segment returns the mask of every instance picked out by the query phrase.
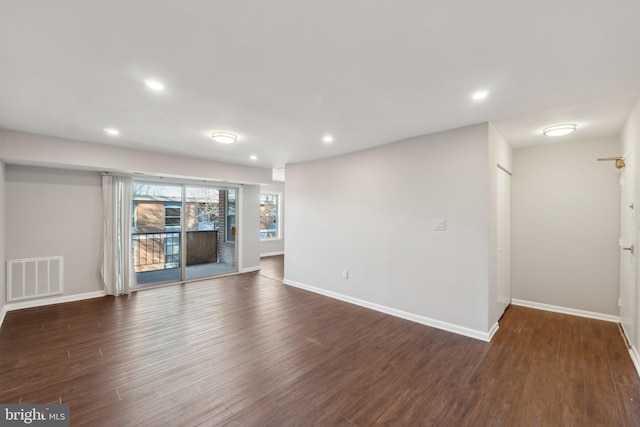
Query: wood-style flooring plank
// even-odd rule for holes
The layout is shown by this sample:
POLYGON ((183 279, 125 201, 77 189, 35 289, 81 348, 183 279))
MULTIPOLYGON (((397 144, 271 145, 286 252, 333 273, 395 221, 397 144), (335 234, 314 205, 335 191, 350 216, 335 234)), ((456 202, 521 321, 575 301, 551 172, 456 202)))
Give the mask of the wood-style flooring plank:
POLYGON ((512 306, 505 313, 491 344, 424 326, 282 284, 283 256, 263 258, 261 271, 136 292, 128 296, 101 298, 9 312, 0 330, 0 403, 69 403, 74 426, 409 426, 449 425, 462 426, 595 425, 640 426, 640 381, 616 324, 512 306))

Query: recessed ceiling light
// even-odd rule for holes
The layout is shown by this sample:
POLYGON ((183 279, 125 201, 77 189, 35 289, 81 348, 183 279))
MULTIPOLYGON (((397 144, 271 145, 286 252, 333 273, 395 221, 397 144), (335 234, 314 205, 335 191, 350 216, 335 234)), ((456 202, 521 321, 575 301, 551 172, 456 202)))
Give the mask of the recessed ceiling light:
POLYGON ((329 135, 327 135, 323 137, 323 142, 328 143, 334 142, 333 141, 333 137, 329 135))
POLYGON ((577 124, 561 124, 552 126, 546 128, 542 131, 545 136, 561 136, 569 134, 577 130, 577 124))
POLYGON ((145 83, 147 87, 153 90, 157 91, 161 91, 165 89, 165 87, 161 82, 154 80, 145 80, 145 83))
POLYGON ((233 143, 237 141, 237 135, 234 134, 230 132, 212 132, 211 135, 212 139, 217 142, 225 144, 229 144, 233 143))
POLYGON ((472 96, 472 99, 477 101, 480 100, 484 99, 488 96, 490 92, 486 90, 476 91, 472 96))
POLYGON ((251 155, 250 158, 252 160, 256 160, 259 158, 255 155, 251 155))
POLYGON ((112 136, 116 136, 119 135, 120 132, 116 129, 112 128, 106 128, 105 127, 104 132, 112 136))

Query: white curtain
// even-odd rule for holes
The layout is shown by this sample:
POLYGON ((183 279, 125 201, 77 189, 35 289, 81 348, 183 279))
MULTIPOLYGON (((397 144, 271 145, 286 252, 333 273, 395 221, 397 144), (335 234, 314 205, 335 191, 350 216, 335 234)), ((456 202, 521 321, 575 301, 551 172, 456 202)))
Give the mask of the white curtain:
POLYGON ((130 287, 135 285, 135 274, 132 250, 131 223, 132 197, 132 178, 126 177, 102 175, 102 186, 104 217, 104 243, 103 258, 101 270, 102 277, 107 294, 112 295, 128 294, 130 287))

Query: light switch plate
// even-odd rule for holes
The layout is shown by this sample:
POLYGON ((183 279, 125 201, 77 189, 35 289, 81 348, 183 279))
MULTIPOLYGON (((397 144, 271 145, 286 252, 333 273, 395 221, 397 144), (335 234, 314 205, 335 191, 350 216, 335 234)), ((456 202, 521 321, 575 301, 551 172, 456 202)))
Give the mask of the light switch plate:
POLYGON ((436 231, 445 231, 445 229, 446 223, 444 219, 434 219, 433 222, 433 230, 436 231))

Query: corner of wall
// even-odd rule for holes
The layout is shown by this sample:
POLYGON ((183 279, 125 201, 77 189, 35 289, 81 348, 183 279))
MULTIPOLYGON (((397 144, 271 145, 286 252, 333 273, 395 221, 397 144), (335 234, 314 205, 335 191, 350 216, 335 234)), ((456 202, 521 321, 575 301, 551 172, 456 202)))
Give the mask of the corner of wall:
POLYGON ((382 146, 330 158, 287 165, 286 200, 287 230, 285 280, 378 306, 486 333, 490 328, 487 318, 489 196, 488 191, 488 123, 388 143, 382 146), (425 227, 425 220, 445 219, 447 225, 444 233, 425 227), (453 169, 441 160, 455 157, 457 166, 453 169), (343 270, 348 270, 348 283, 343 277, 343 270), (465 260, 465 269, 459 268, 461 258, 465 260))
POLYGON ((611 165, 595 161, 600 156, 619 153, 619 137, 600 137, 518 148, 514 152, 512 246, 512 299, 534 302, 577 310, 614 315, 619 313, 617 302, 620 292, 619 282, 620 260, 620 197, 619 172, 611 165))

